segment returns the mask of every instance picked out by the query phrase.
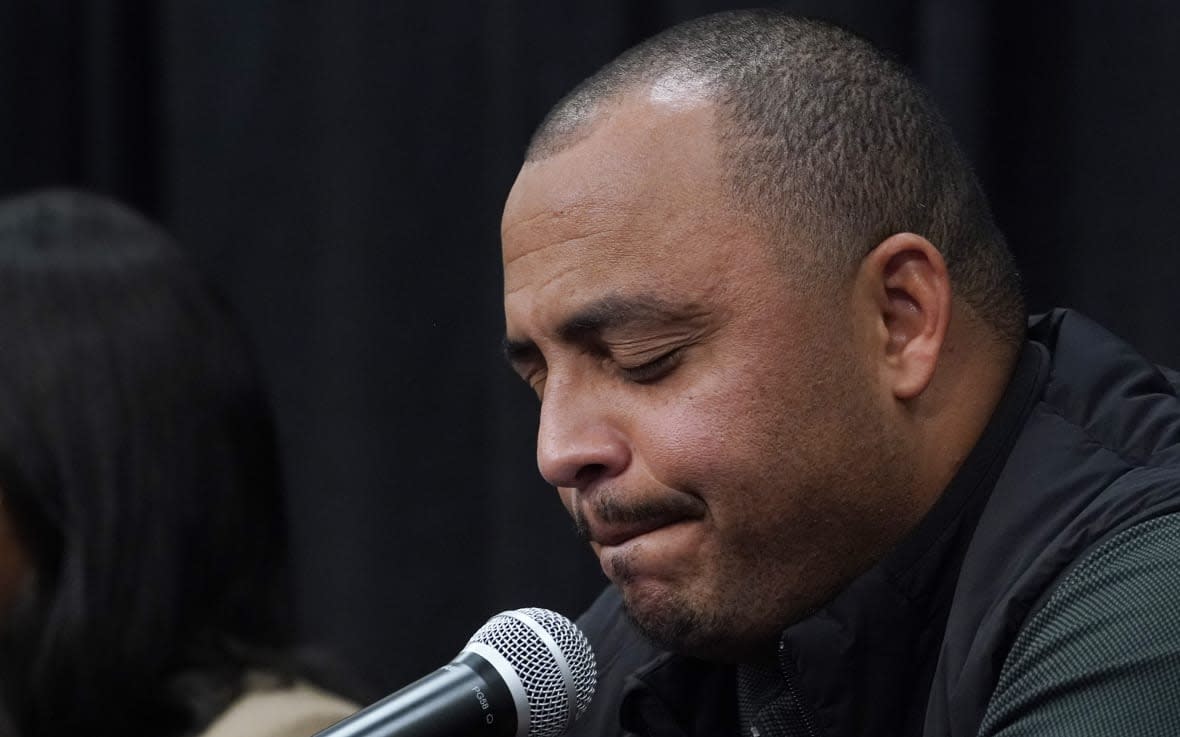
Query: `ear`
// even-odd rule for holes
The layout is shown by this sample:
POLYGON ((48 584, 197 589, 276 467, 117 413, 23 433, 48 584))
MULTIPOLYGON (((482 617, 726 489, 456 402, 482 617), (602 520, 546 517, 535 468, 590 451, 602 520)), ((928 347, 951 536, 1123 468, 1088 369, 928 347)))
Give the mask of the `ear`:
POLYGON ((869 350, 885 385, 899 401, 911 399, 922 393, 931 381, 944 344, 951 314, 951 287, 944 259, 936 248, 923 237, 910 233, 899 233, 889 237, 865 257, 858 271, 854 291, 872 324, 869 350))

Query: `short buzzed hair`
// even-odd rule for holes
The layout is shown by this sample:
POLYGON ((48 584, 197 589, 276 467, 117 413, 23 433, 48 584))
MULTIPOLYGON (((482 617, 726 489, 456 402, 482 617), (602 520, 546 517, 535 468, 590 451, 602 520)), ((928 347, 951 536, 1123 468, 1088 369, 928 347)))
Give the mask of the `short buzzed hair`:
POLYGON ((533 162, 554 155, 589 134, 599 113, 637 88, 669 78, 693 83, 719 107, 718 135, 726 183, 736 205, 762 224, 775 242, 783 245, 806 286, 823 290, 851 275, 868 252, 892 233, 913 232, 930 239, 946 260, 954 291, 1006 344, 1023 340, 1026 319, 1019 276, 978 181, 934 103, 908 72, 865 40, 835 26, 763 9, 712 14, 675 26, 629 50, 574 89, 550 111, 530 141, 526 159, 533 162))

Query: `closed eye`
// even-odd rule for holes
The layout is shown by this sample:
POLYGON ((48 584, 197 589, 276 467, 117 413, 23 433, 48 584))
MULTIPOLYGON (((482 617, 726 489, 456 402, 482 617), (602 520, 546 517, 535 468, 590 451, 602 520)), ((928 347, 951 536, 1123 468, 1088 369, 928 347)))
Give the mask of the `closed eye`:
POLYGON ((640 365, 631 367, 625 366, 619 366, 620 372, 630 381, 643 384, 655 382, 669 374, 678 366, 682 357, 683 348, 676 348, 640 365))

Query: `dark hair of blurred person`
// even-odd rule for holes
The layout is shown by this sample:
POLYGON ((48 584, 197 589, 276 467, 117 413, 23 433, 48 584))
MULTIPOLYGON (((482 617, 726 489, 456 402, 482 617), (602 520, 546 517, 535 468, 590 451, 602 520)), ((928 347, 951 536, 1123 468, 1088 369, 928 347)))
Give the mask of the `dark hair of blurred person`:
POLYGON ((292 650, 285 520, 270 411, 244 340, 225 306, 209 290, 193 266, 165 234, 133 212, 105 199, 74 192, 44 192, 0 203, 0 700, 0 732, 9 737, 94 734, 193 735, 222 720, 251 693, 288 694, 284 730, 240 714, 260 734, 310 734, 356 707, 306 683, 292 650))

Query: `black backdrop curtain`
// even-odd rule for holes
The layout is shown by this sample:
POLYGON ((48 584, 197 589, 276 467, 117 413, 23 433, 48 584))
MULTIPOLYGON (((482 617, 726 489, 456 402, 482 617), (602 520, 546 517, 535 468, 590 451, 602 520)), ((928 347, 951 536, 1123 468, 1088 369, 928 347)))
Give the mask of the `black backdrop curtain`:
MULTIPOLYGON (((0 195, 48 185, 82 186, 124 199, 164 223, 195 255, 240 310, 254 338, 275 397, 290 493, 301 621, 308 638, 333 646, 381 688, 393 688, 445 661, 487 615, 504 608, 538 604, 576 614, 604 581, 533 465, 534 399, 502 363, 497 219, 531 129, 565 90, 624 48, 675 21, 742 3, 673 0, 364 2, 52 0, 0 0, 0 195)), ((912 66, 938 97, 984 179, 1024 273, 1033 307, 1069 303, 1106 322, 1158 361, 1180 365, 1180 335, 1176 329, 1180 177, 1180 7, 1171 2, 1016 3, 975 0, 801 0, 776 6, 835 20, 875 40, 912 66)))

